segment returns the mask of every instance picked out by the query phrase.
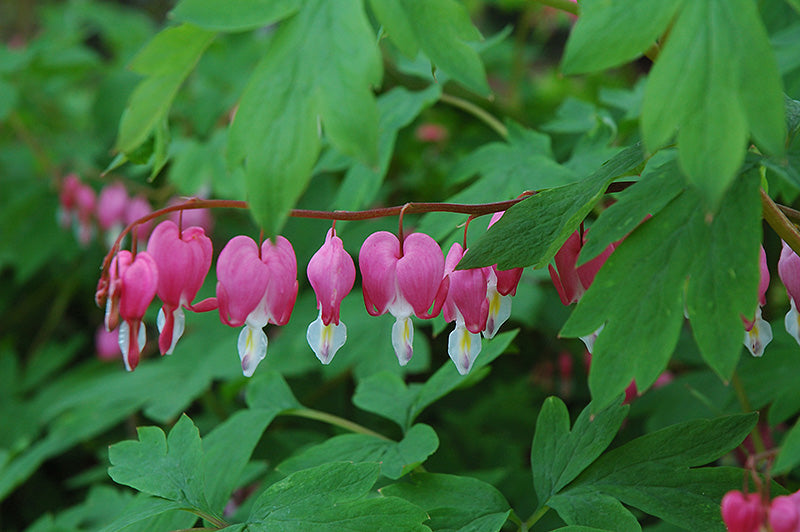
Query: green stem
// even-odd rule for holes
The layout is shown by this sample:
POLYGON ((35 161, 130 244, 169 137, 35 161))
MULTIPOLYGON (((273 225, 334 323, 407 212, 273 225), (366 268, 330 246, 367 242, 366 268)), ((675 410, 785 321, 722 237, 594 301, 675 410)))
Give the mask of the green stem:
POLYGON ((565 11, 574 15, 578 15, 578 4, 569 0, 534 0, 541 4, 561 10, 565 11))
POLYGON ((548 505, 544 505, 531 516, 524 524, 526 528, 529 528, 539 521, 550 508, 548 505))
MULTIPOLYGON (((776 204, 762 188, 760 191, 762 203, 763 218, 778 235, 784 241, 797 253, 800 254, 800 233, 795 225, 788 219, 784 209, 776 204)), ((789 210, 791 213, 796 211, 789 210)))
MULTIPOLYGON (((211 523, 219 529, 223 529, 231 525, 223 519, 210 514, 196 508, 185 508, 184 510, 194 514, 203 519, 211 523)), ((201 528, 200 530, 206 530, 201 528)))
POLYGON ((343 428, 352 432, 371 436, 388 441, 394 441, 389 438, 381 434, 356 423, 332 414, 316 410, 304 408, 296 408, 283 411, 280 415, 290 415, 319 421, 343 428))
MULTIPOLYGON (((753 411, 748 399, 742 383, 738 375, 735 371, 731 381, 738 400, 744 412, 749 412, 753 411)), ((757 423, 751 432, 751 436, 756 453, 762 453, 767 450, 760 433, 759 424, 757 423)))
POLYGON ((440 100, 445 103, 461 109, 471 114, 482 121, 496 132, 503 138, 508 138, 508 129, 501 121, 482 108, 469 101, 446 93, 442 93, 440 100))
POLYGON ((517 513, 512 509, 508 519, 513 523, 517 525, 519 532, 528 532, 528 528, 525 522, 521 520, 517 513))

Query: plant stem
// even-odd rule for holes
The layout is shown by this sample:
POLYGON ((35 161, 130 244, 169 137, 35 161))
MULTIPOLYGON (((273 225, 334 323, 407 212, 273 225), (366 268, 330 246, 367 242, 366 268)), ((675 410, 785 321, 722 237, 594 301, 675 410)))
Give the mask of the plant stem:
POLYGON ((381 434, 356 423, 332 414, 316 410, 304 408, 296 408, 282 411, 280 415, 288 415, 306 418, 324 422, 348 430, 352 432, 371 436, 388 441, 394 441, 389 438, 381 434))
POLYGON ((482 108, 467 100, 446 93, 442 93, 440 100, 455 107, 459 108, 471 114, 481 120, 496 132, 503 138, 508 138, 508 128, 498 119, 482 108))
POLYGON ((523 521, 521 519, 513 509, 512 509, 508 519, 513 523, 517 525, 519 532, 528 532, 527 524, 523 521))
POLYGON ((800 215, 797 211, 779 206, 775 203, 763 189, 760 190, 762 203, 763 217, 780 238, 788 244, 796 253, 800 254, 800 233, 797 228, 787 217, 784 210, 788 210, 794 217, 795 214, 800 215))
POLYGON ((538 3, 564 11, 565 11, 574 15, 578 15, 578 4, 569 0, 536 0, 538 3))
MULTIPOLYGON (((224 520, 218 517, 212 515, 201 510, 196 508, 185 508, 185 510, 196 515, 201 518, 211 523, 219 529, 223 529, 231 525, 224 520)), ((202 528, 199 530, 207 530, 202 528)))
POLYGON ((544 515, 550 508, 546 504, 538 510, 527 520, 526 520, 524 524, 526 528, 530 528, 532 526, 541 519, 544 515))
MULTIPOLYGON (((734 372, 731 381, 738 400, 744 412, 749 412, 753 411, 748 399, 742 383, 738 375, 738 373, 734 372)), ((758 422, 750 433, 756 453, 764 453, 766 448, 760 433, 759 425, 758 422)))

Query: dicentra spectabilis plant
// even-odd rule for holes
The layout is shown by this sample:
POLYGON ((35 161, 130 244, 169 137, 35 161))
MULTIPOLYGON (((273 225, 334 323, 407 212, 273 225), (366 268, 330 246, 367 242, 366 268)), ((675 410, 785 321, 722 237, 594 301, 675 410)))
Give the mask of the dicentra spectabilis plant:
POLYGON ((13 532, 226 530, 563 532, 800 532, 800 331, 800 211, 800 6, 796 0, 531 0, 527 2, 371 0, 181 1, 143 11, 121 1, 42 2, 0 7, 0 278, 0 530, 13 532))

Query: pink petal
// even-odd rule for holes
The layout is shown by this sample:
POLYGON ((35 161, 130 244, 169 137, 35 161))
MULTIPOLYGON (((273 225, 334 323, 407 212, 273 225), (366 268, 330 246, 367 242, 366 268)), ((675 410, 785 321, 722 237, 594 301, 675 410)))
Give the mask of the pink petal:
POLYGON ((129 251, 123 250, 113 259, 110 268, 112 283, 117 280, 119 289, 119 314, 124 320, 129 321, 141 320, 155 295, 158 283, 158 270, 155 262, 146 251, 139 252, 134 259, 129 251))
POLYGON ((168 220, 160 223, 153 232, 148 243, 148 251, 153 257, 158 265, 160 275, 159 280, 158 295, 166 304, 174 308, 189 305, 201 287, 210 268, 213 253, 211 240, 205 235, 204 230, 198 227, 190 227, 181 233, 176 225, 168 220))
POLYGON ((786 288, 790 298, 796 301, 800 301, 800 258, 784 241, 778 264, 778 268, 779 276, 786 288))
POLYGON ((124 221, 129 199, 127 191, 125 187, 122 183, 117 182, 106 186, 101 191, 97 205, 97 218, 101 229, 107 230, 116 224, 120 224, 124 221))
POLYGON ((739 491, 731 491, 724 496, 721 503, 721 511, 723 520, 727 527, 729 532, 758 532, 759 528, 763 521, 765 512, 758 494, 753 494, 745 495, 739 491))
POLYGON ((258 246, 250 237, 240 235, 235 237, 228 242, 221 252, 217 262, 217 295, 221 320, 228 325, 238 327, 244 324, 248 316, 257 306, 263 297, 266 291, 269 274, 267 267, 261 261, 258 256, 258 246))
POLYGON ((394 234, 384 231, 371 234, 363 243, 359 253, 359 267, 361 271, 364 299, 367 310, 373 316, 384 314, 387 310, 388 305, 395 299, 397 293, 396 282, 396 272, 399 255, 399 241, 394 234))
POLYGON ((485 329, 489 308, 489 303, 487 298, 488 276, 487 270, 483 268, 464 270, 453 270, 464 253, 460 244, 454 243, 447 254, 446 269, 450 282, 445 308, 447 312, 445 319, 452 322, 455 318, 453 307, 459 311, 463 318, 466 328, 471 332, 476 334, 485 329))
POLYGON ((332 322, 338 326, 340 320, 339 315, 341 301, 352 289, 355 279, 355 268, 353 260, 343 248, 342 240, 329 230, 324 244, 314 255, 309 262, 307 269, 307 275, 317 297, 317 305, 321 312, 321 318, 323 325, 328 325, 332 322))
POLYGON ((397 261, 396 275, 398 288, 403 297, 412 307, 417 317, 423 317, 434 302, 442 280, 444 271, 444 257, 441 249, 434 239, 424 233, 412 233, 406 237, 403 246, 404 256, 397 261))
POLYGON ((580 278, 576 269, 577 258, 581 248, 579 234, 577 231, 570 235, 555 256, 555 269, 550 265, 550 273, 563 304, 568 305, 579 300, 585 290, 580 278))
POLYGON ((267 308, 262 309, 265 313, 269 322, 278 325, 285 325, 289 320, 296 298, 298 289, 296 259, 293 248, 287 239, 281 236, 277 236, 275 244, 268 240, 262 243, 261 252, 261 260, 266 265, 268 272, 265 303, 267 308))

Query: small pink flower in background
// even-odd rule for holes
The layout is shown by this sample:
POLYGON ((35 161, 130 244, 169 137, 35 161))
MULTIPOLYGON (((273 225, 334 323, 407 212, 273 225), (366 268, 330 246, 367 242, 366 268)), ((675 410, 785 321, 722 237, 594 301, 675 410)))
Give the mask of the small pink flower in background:
POLYGON ((263 329, 268 323, 284 325, 288 322, 295 303, 298 288, 296 260, 292 246, 284 237, 278 236, 274 244, 268 240, 259 247, 250 237, 238 236, 229 241, 220 254, 217 264, 217 296, 221 321, 232 327, 245 326, 239 336, 237 345, 244 375, 250 377, 266 354, 268 341, 263 329))
MULTIPOLYGON (((170 212, 167 217, 176 224, 183 227, 195 226, 203 228, 207 235, 211 233, 214 225, 213 218, 209 209, 186 209, 186 210, 170 212)), ((167 207, 185 203, 186 199, 175 197, 168 201, 167 207)))
POLYGON ((105 361, 116 359, 120 355, 120 350, 118 342, 118 332, 116 329, 110 332, 106 331, 105 327, 102 325, 98 327, 95 336, 95 347, 98 358, 105 361))
MULTIPOLYGON (((489 339, 493 338, 501 326, 511 316, 511 296, 515 295, 517 287, 523 272, 523 268, 515 268, 507 270, 498 270, 497 265, 493 265, 488 276, 487 296, 489 303, 489 308, 486 325, 483 334, 485 338, 489 339)), ((488 225, 487 230, 502 217, 505 211, 494 213, 488 225)))
POLYGON ((448 280, 444 276, 444 256, 436 241, 426 234, 412 233, 405 238, 401 255, 399 239, 392 233, 381 231, 369 236, 362 245, 359 255, 359 266, 362 274, 363 296, 368 313, 374 317, 389 312, 397 319, 392 329, 392 343, 400 365, 406 365, 413 355, 413 328, 411 314, 423 319, 432 318, 438 314, 446 296, 448 280), (428 312, 433 304, 433 310, 428 312))
POLYGON ((766 294, 769 284, 770 278, 765 251, 762 245, 760 251, 760 270, 759 293, 759 301, 752 320, 742 317, 745 327, 744 344, 753 356, 759 357, 763 355, 765 347, 770 343, 773 338, 772 330, 770 325, 766 320, 762 319, 762 306, 766 304, 766 294))
POLYGON ((746 495, 739 491, 730 491, 723 498, 721 504, 721 511, 724 522, 728 529, 728 532, 759 532, 765 516, 765 512, 760 495, 753 493, 746 495))
POLYGON ((92 188, 80 182, 77 174, 71 173, 64 177, 59 195, 60 208, 59 215, 59 224, 65 228, 73 227, 78 241, 85 246, 92 240, 94 231, 91 218, 95 215, 96 201, 96 194, 92 188))
POLYGON ((785 318, 785 327, 787 332, 800 344, 800 314, 798 314, 798 301, 800 297, 800 257, 783 241, 782 249, 778 264, 778 268, 779 276, 786 288, 790 301, 790 309, 785 318))
POLYGON ((319 360, 324 364, 329 364, 336 353, 345 343, 347 336, 346 325, 340 321, 340 306, 343 299, 351 290, 354 284, 356 272, 354 262, 348 253, 344 250, 342 240, 330 229, 322 246, 311 259, 307 267, 307 275, 317 299, 318 317, 307 329, 307 341, 319 360))
POLYGON ((106 330, 113 330, 119 323, 118 340, 127 371, 132 371, 138 363, 141 351, 146 342, 146 335, 142 320, 149 305, 156 293, 158 285, 158 270, 155 262, 148 252, 140 252, 134 257, 127 249, 118 253, 111 262, 110 269, 109 295, 106 316, 106 330))
POLYGON ((76 173, 70 173, 62 179, 59 195, 59 202, 60 206, 59 213, 59 222, 62 227, 66 229, 71 227, 76 208, 76 197, 78 189, 82 186, 76 173))
POLYGON ((158 295, 164 304, 158 313, 159 347, 161 354, 172 354, 178 340, 184 332, 185 320, 183 309, 206 311, 216 309, 216 301, 207 300, 201 303, 201 308, 197 309, 191 304, 200 289, 210 268, 213 253, 211 240, 206 236, 202 228, 192 227, 180 231, 174 223, 168 220, 160 223, 153 232, 148 243, 147 250, 157 264, 159 272, 158 295))
POLYGON ((119 182, 104 186, 98 198, 96 215, 100 229, 105 232, 106 247, 110 248, 122 230, 126 219, 126 213, 129 201, 129 197, 125 186, 119 182))
MULTIPOLYGON (((568 305, 578 302, 593 281, 599 271, 619 243, 611 243, 600 255, 580 266, 576 266, 579 254, 586 239, 586 233, 581 237, 579 231, 575 231, 564 243, 555 256, 555 268, 549 264, 550 276, 563 304, 568 305)), ((590 353, 596 339, 604 327, 602 325, 597 331, 581 338, 590 353)))
POLYGON ((455 329, 449 334, 448 353, 460 374, 464 375, 468 373, 481 349, 481 339, 480 334, 486 327, 489 310, 489 302, 487 295, 489 273, 492 268, 480 268, 464 270, 454 270, 465 252, 459 243, 454 243, 449 250, 445 262, 444 276, 449 279, 449 286, 443 309, 443 317, 448 322, 455 322, 455 329))
POLYGON ((439 143, 445 141, 449 138, 449 132, 447 128, 440 124, 427 122, 419 125, 415 131, 415 136, 420 142, 429 143, 439 143))
MULTIPOLYGON (((124 224, 129 225, 139 219, 148 215, 152 212, 152 207, 145 197, 141 195, 136 195, 128 204, 125 215, 124 224)), ((142 241, 146 240, 152 228, 152 220, 138 225, 134 230, 136 235, 137 240, 142 241)))

